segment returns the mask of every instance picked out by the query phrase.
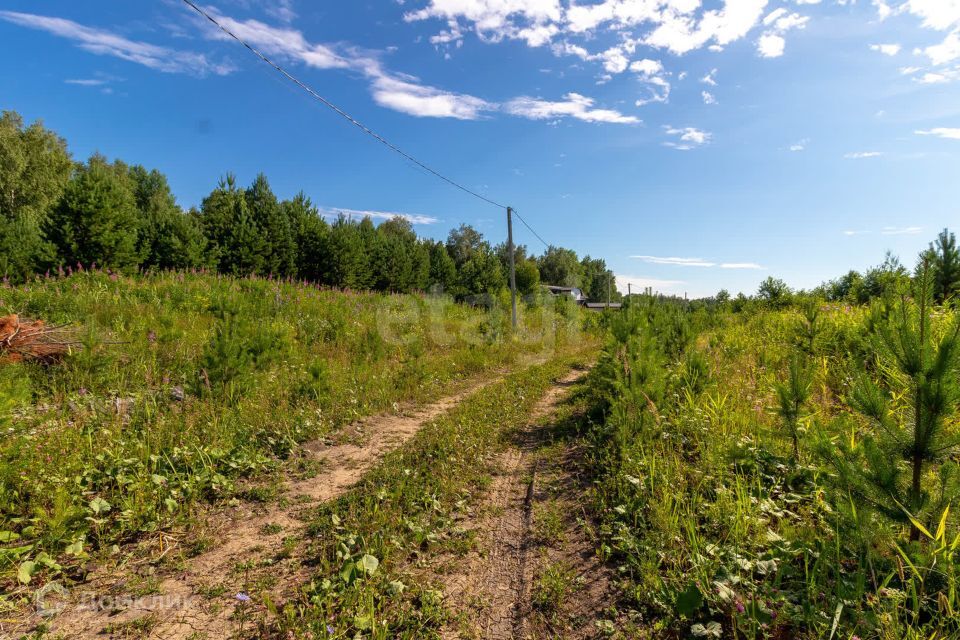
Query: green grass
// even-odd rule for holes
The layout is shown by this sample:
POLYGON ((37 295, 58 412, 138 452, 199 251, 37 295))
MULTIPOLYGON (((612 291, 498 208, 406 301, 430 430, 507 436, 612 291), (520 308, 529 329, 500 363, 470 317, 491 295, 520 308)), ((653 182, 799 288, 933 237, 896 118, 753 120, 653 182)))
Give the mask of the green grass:
POLYGON ((532 603, 536 610, 549 619, 557 615, 563 608, 564 604, 569 598, 574 597, 580 586, 576 572, 565 563, 560 562, 551 564, 543 568, 533 585, 532 592, 532 603))
MULTIPOLYGON (((908 543, 909 526, 886 518, 850 493, 822 453, 836 450, 838 442, 860 442, 873 428, 848 405, 849 381, 872 355, 864 309, 836 308, 824 312, 809 358, 813 369, 810 399, 804 402, 798 429, 799 462, 794 454, 791 434, 783 429, 775 388, 785 377, 791 356, 811 344, 803 335, 803 317, 794 309, 708 316, 645 303, 612 328, 609 344, 591 378, 594 407, 589 463, 596 480, 593 511, 600 524, 600 554, 614 563, 622 579, 623 605, 636 625, 635 636, 753 638, 849 638, 873 639, 958 637, 958 522, 954 514, 929 513, 930 539, 908 543)), ((937 469, 931 468, 922 480, 935 494, 941 485, 937 469)), ((903 398, 892 397, 895 412, 904 410, 903 398)), ((943 311, 936 326, 946 326, 950 311, 943 311)), ((954 420, 945 428, 960 434, 954 420)))
POLYGON ((439 628, 453 613, 444 609, 439 591, 408 574, 417 559, 459 549, 463 542, 457 531, 456 520, 475 504, 488 484, 494 455, 507 445, 508 434, 524 421, 551 381, 569 369, 575 359, 565 357, 512 375, 467 399, 449 413, 428 424, 407 445, 389 454, 353 491, 318 511, 308 534, 314 539, 310 555, 316 565, 314 577, 306 587, 301 601, 287 604, 276 622, 278 634, 326 634, 328 624, 336 637, 401 638, 436 638, 439 628))
MULTIPOLYGON (((458 305, 444 298, 330 291, 300 284, 178 273, 133 277, 86 273, 0 288, 0 314, 13 313, 72 326, 83 345, 57 365, 0 364, 0 582, 11 588, 19 568, 21 579, 35 581, 83 563, 91 553, 200 517, 199 504, 236 496, 265 502, 277 498, 268 476, 284 470, 291 452, 303 441, 326 436, 358 417, 388 410, 405 401, 426 401, 440 396, 462 379, 516 364, 526 354, 551 353, 576 337, 578 320, 556 315, 552 308, 523 308, 525 333, 511 340, 502 306, 487 310, 458 305)), ((319 470, 294 466, 289 471, 309 476, 319 470)))

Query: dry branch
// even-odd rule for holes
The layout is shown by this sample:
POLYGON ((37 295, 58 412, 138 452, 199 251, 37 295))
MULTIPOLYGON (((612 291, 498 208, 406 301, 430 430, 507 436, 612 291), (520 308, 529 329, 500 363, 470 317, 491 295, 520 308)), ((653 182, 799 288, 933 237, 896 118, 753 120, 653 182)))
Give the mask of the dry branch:
POLYGON ((0 363, 30 360, 49 364, 59 361, 75 347, 80 345, 72 331, 65 325, 50 326, 41 320, 29 320, 13 314, 5 317, 0 317, 0 363))

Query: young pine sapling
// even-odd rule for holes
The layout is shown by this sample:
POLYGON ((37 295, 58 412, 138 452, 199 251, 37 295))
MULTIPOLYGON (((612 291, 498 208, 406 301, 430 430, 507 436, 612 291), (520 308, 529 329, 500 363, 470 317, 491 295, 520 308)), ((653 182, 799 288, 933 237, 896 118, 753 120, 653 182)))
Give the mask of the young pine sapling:
MULTIPOLYGON (((929 468, 948 461, 950 454, 957 450, 960 440, 947 427, 949 419, 956 414, 960 396, 958 381, 957 358, 960 347, 960 317, 954 316, 938 331, 932 324, 933 272, 926 255, 918 267, 911 296, 902 292, 876 309, 871 322, 880 383, 863 374, 854 384, 850 399, 853 408, 868 418, 877 430, 861 442, 865 461, 857 465, 849 456, 842 473, 860 495, 889 517, 910 524, 912 542, 920 539, 919 520, 930 499, 930 493, 924 486, 924 477, 929 468)), ((956 497, 947 469, 942 469, 938 508, 956 497)))
POLYGON ((812 373, 803 356, 798 353, 793 353, 789 360, 786 379, 781 382, 776 383, 775 388, 777 399, 777 405, 774 409, 781 421, 782 426, 792 441, 794 462, 800 462, 800 451, 799 442, 801 434, 800 422, 803 417, 804 406, 810 395, 812 384, 812 373))

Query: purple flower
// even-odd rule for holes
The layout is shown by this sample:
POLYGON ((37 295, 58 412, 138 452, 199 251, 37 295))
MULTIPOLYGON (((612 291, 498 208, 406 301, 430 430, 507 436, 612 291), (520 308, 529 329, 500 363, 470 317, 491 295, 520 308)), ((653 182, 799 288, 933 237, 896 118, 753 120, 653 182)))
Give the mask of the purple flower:
POLYGON ((250 596, 245 593, 241 592, 237 593, 235 597, 237 601, 244 602, 250 602, 251 600, 250 596))
POLYGON ((334 635, 335 630, 334 629, 332 625, 328 624, 326 627, 327 633, 330 635, 334 635))

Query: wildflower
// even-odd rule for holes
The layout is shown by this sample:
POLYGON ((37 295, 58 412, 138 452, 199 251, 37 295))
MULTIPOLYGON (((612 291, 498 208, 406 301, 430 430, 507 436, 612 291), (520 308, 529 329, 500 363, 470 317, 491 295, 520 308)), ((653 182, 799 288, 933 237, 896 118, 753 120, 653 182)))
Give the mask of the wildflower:
POLYGON ((250 602, 251 600, 250 596, 245 593, 241 592, 235 595, 235 599, 241 602, 250 602))

